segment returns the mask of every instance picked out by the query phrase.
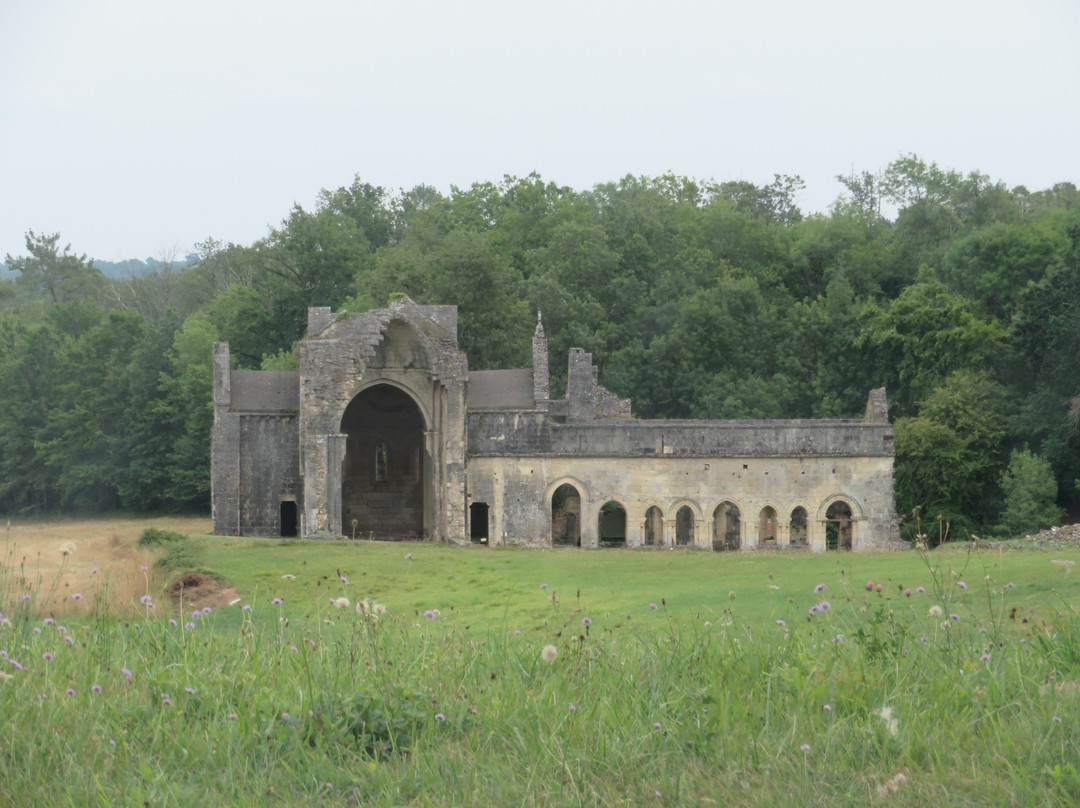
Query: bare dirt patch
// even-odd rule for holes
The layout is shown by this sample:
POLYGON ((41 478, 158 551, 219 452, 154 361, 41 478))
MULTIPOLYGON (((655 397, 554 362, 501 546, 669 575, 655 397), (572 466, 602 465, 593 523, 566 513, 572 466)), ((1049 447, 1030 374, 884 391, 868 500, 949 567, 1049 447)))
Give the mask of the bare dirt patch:
POLYGON ((201 608, 207 606, 214 608, 226 606, 239 597, 237 590, 218 581, 211 576, 203 573, 187 573, 174 580, 168 591, 169 598, 178 607, 201 608))
POLYGON ((103 610, 119 614, 138 612, 143 608, 139 601, 143 595, 160 596, 166 579, 153 566, 162 549, 139 548, 136 540, 148 526, 187 534, 206 533, 211 529, 210 519, 188 518, 164 518, 160 519, 121 519, 75 520, 0 524, 0 611, 8 611, 30 593, 33 612, 40 614, 62 615, 103 610))

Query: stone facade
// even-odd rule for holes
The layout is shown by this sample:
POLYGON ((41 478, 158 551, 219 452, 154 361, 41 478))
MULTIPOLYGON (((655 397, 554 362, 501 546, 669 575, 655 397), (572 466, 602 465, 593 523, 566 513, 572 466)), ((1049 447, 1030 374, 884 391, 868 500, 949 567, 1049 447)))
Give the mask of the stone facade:
POLYGON ((217 343, 214 354, 213 517, 216 534, 403 537, 537 545, 693 546, 718 550, 757 549, 889 549, 901 546, 893 502, 893 445, 884 390, 872 391, 864 419, 761 421, 635 420, 630 404, 600 387, 590 353, 571 349, 565 398, 549 398, 547 341, 538 315, 531 369, 470 372, 457 343, 457 311, 453 306, 420 306, 405 298, 384 309, 348 316, 322 308, 309 309, 308 338, 300 343, 298 372, 230 371, 228 344, 217 343))

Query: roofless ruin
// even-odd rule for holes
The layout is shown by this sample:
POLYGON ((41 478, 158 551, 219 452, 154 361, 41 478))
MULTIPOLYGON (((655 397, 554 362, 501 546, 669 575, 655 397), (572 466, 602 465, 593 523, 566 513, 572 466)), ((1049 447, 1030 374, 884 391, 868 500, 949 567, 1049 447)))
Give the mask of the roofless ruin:
POLYGON ((406 298, 368 313, 336 316, 329 308, 309 308, 307 338, 299 344, 299 371, 231 371, 228 343, 215 343, 212 451, 212 503, 215 534, 255 536, 416 538, 538 545, 693 546, 718 550, 781 549, 888 549, 899 544, 893 497, 893 440, 884 390, 871 391, 864 419, 708 421, 634 419, 630 405, 599 386, 591 355, 578 348, 570 350, 566 397, 553 400, 549 395, 547 342, 539 316, 533 342, 533 368, 471 372, 457 342, 457 307, 419 305, 406 298))

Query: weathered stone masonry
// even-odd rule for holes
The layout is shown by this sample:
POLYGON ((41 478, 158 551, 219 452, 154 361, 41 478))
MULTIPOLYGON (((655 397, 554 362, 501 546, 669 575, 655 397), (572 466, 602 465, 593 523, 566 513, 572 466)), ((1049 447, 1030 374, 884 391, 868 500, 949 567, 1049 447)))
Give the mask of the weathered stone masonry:
POLYGON ((547 341, 538 315, 531 369, 470 372, 457 343, 456 307, 422 306, 403 298, 385 309, 345 317, 322 307, 309 310, 308 336, 299 346, 299 372, 230 371, 228 344, 217 343, 214 356, 213 511, 215 533, 236 535, 391 536, 497 543, 711 547, 717 550, 783 548, 811 550, 900 547, 893 502, 893 448, 884 390, 872 391, 864 419, 764 421, 643 421, 632 418, 630 404, 599 387, 591 355, 577 348, 570 351, 566 398, 549 399, 547 341))

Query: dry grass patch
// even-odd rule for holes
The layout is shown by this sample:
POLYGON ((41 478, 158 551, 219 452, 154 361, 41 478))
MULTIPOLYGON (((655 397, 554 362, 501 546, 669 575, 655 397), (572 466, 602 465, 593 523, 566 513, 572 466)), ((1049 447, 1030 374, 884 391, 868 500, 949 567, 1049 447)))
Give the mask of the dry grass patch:
POLYGON ((116 613, 137 610, 140 596, 160 586, 153 566, 160 550, 139 548, 136 542, 142 531, 151 526, 186 533, 207 533, 211 528, 210 520, 203 518, 165 518, 161 519, 107 519, 12 523, 4 526, 0 546, 0 564, 10 572, 0 595, 0 611, 6 611, 27 592, 34 592, 34 611, 62 615, 101 607, 116 613))

